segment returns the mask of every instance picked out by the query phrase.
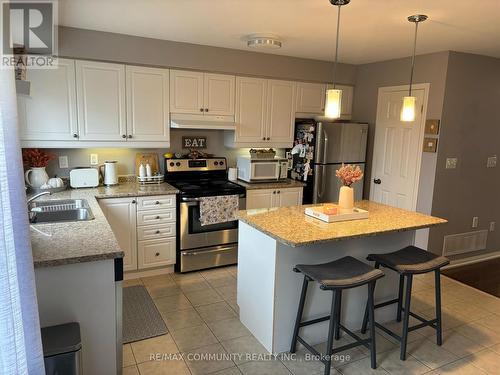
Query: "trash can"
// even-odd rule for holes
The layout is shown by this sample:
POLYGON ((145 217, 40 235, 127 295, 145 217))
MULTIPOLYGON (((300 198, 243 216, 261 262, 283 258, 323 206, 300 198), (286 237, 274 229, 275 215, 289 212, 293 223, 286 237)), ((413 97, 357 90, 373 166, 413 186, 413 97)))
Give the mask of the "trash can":
POLYGON ((81 344, 80 327, 77 322, 41 328, 41 332, 46 375, 81 375, 82 371, 81 344))

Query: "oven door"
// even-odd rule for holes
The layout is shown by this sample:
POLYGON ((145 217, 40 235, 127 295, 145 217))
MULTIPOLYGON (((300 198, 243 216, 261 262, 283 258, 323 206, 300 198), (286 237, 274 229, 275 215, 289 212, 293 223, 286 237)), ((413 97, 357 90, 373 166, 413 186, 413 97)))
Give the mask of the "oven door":
MULTIPOLYGON (((222 223, 202 226, 199 219, 200 215, 199 198, 191 198, 181 197, 180 208, 180 250, 182 250, 221 245, 238 242, 238 220, 222 223)), ((246 199, 243 197, 239 199, 239 209, 246 209, 246 199)))
POLYGON ((280 175, 280 163, 276 161, 251 161, 251 172, 250 176, 252 181, 269 180, 278 180, 280 175))

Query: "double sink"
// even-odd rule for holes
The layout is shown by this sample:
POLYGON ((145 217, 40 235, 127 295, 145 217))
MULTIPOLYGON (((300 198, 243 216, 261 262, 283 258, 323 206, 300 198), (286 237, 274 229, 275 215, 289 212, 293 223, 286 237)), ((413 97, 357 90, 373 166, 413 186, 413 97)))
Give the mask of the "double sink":
POLYGON ((95 218, 86 199, 58 199, 60 200, 33 201, 28 204, 29 219, 31 224, 40 223, 68 222, 93 220, 95 218))

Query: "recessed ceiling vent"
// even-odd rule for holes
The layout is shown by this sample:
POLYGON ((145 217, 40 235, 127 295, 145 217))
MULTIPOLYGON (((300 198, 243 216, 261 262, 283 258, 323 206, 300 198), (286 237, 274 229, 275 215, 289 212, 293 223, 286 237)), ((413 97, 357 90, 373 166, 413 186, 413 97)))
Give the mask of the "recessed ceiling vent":
POLYGON ((247 46, 251 48, 268 49, 278 49, 282 47, 282 42, 280 38, 275 35, 271 34, 252 34, 247 36, 247 46))
POLYGON ((448 235, 444 237, 443 252, 443 256, 449 256, 458 255, 462 254, 486 249, 488 232, 487 230, 480 230, 471 232, 448 235))

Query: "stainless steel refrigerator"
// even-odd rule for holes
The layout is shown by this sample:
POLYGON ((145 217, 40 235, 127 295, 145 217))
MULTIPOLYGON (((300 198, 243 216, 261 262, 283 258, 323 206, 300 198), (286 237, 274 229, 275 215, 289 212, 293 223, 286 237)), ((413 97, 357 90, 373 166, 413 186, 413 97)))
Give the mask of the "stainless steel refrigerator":
MULTIPOLYGON (((294 148, 287 151, 287 155, 290 159, 289 166, 289 177, 306 182, 304 193, 304 203, 337 202, 340 186, 340 182, 335 173, 343 163, 357 165, 364 171, 365 167, 368 129, 368 124, 364 123, 316 121, 308 118, 308 120, 298 120, 296 124, 294 148)), ((355 200, 361 200, 363 193, 363 180, 354 184, 355 200)))

